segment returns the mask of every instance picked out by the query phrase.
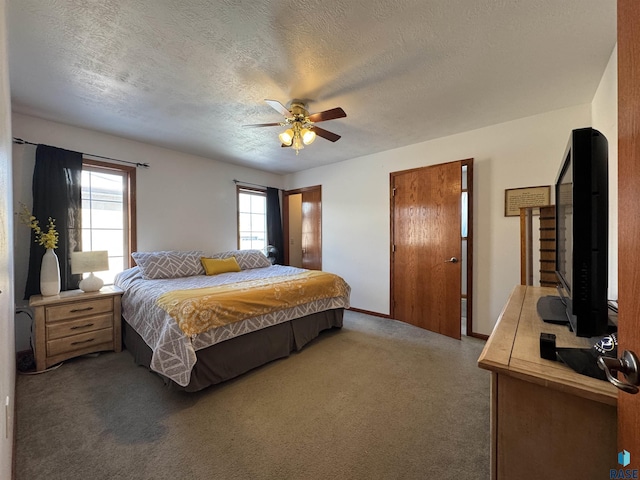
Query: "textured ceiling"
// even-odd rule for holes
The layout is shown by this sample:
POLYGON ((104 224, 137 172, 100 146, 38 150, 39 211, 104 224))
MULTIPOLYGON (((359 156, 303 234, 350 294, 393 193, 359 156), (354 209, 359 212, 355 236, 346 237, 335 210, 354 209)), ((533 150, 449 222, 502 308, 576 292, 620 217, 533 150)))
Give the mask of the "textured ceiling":
POLYGON ((615 1, 609 0, 75 0, 8 0, 9 63, 13 111, 101 131, 214 159, 282 173, 310 168, 551 110, 591 101, 616 41, 615 1), (249 129, 244 124, 281 121, 281 116, 262 100, 275 99, 288 106, 291 99, 304 99, 311 113, 341 106, 349 116, 318 125, 343 137, 335 144, 320 138, 296 155, 294 150, 281 148, 277 138, 280 127, 249 129))

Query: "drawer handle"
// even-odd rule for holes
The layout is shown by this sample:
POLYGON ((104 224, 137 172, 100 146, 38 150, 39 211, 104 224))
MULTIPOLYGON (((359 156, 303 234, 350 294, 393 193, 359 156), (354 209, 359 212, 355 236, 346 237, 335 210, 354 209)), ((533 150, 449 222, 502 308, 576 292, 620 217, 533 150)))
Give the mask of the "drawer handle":
POLYGON ((87 308, 75 309, 70 310, 70 313, 74 313, 88 311, 93 310, 94 307, 85 307, 87 308))
POLYGON ((77 345, 92 342, 95 340, 92 338, 82 341, 80 341, 72 342, 71 345, 77 345))
POLYGON ((94 323, 89 323, 84 325, 78 326, 74 326, 69 329, 74 330, 79 329, 86 328, 90 327, 94 325, 94 323))

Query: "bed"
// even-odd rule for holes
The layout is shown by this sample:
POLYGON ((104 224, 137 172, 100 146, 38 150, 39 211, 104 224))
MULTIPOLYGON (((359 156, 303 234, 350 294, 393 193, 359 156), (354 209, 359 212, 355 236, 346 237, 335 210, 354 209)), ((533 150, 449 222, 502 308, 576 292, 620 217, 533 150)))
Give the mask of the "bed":
POLYGON ((118 274, 114 283, 124 291, 122 298, 123 334, 125 346, 133 355, 136 362, 159 374, 170 387, 189 391, 196 391, 233 378, 255 368, 299 350, 326 330, 342 327, 344 309, 349 307, 350 288, 340 276, 288 266, 273 265, 260 250, 237 250, 207 255, 200 251, 178 252, 137 252, 132 255, 138 265, 118 274))

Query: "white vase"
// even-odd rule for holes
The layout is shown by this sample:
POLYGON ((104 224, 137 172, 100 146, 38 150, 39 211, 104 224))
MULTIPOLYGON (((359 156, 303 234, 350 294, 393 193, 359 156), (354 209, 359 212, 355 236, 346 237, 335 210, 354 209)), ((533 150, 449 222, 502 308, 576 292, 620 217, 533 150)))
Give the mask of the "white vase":
POLYGON ((58 258, 53 249, 47 249, 42 259, 40 277, 40 288, 42 296, 49 296, 58 295, 60 292, 60 272, 58 258))

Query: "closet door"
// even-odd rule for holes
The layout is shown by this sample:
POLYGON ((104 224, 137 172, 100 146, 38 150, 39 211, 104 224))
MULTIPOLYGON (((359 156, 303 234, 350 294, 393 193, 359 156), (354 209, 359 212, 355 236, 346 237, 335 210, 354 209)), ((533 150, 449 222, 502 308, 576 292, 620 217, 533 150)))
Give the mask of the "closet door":
POLYGON ((461 221, 462 166, 461 161, 391 173, 392 205, 392 295, 392 317, 398 320, 458 339, 461 337, 461 268, 462 264, 461 221))
POLYGON ((307 269, 318 270, 322 270, 322 202, 321 187, 319 186, 302 191, 302 266, 307 269))
POLYGON ((317 185, 283 192, 283 202, 284 234, 286 239, 284 255, 286 264, 314 270, 322 270, 322 195, 321 186, 317 185))

